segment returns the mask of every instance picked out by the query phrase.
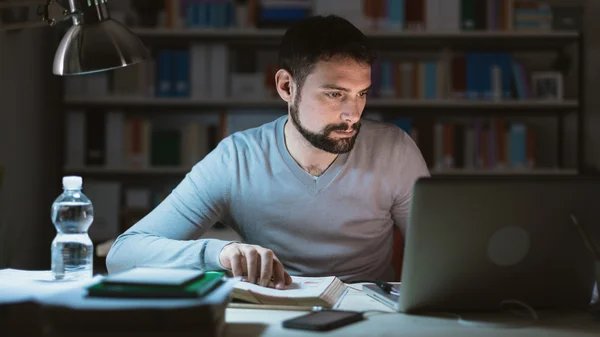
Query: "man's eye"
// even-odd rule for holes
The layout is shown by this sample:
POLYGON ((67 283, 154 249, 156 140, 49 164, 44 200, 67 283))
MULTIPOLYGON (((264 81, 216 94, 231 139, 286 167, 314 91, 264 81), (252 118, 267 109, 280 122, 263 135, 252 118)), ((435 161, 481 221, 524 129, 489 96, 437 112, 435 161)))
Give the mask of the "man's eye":
POLYGON ((341 97, 341 93, 337 92, 329 92, 331 93, 326 93, 327 96, 333 98, 337 98, 341 97))
POLYGON ((368 92, 363 92, 359 94, 361 96, 359 97, 364 97, 368 96, 368 92))

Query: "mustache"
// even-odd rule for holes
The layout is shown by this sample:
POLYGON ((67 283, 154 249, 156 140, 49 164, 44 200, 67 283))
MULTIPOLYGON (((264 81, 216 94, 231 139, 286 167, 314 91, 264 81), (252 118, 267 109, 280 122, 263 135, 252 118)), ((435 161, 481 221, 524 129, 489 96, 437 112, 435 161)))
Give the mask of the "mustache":
POLYGON ((345 123, 336 124, 330 125, 326 128, 326 133, 329 133, 335 131, 348 131, 346 130, 356 131, 360 129, 361 124, 362 123, 358 122, 353 124, 352 125, 349 129, 349 125, 345 123))

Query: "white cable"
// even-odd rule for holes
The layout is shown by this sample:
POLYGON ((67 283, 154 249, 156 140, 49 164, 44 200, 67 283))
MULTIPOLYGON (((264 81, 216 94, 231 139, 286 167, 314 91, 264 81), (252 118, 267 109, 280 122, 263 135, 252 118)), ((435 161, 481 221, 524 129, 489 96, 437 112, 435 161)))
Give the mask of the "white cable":
POLYGON ((516 304, 521 306, 528 310, 528 311, 533 319, 533 320, 538 321, 539 317, 535 309, 534 310, 531 306, 524 302, 518 300, 510 299, 506 299, 508 300, 501 301, 500 306, 501 306, 505 304, 516 304))

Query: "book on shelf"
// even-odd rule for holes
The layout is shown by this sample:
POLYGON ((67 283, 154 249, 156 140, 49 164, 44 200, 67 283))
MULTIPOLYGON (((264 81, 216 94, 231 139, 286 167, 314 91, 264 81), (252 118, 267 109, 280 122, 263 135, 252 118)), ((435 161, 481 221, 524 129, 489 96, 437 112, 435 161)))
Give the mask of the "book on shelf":
POLYGON ((232 294, 233 299, 238 302, 255 304, 257 308, 284 306, 310 307, 319 306, 326 308, 332 308, 336 306, 343 297, 348 287, 338 278, 334 276, 322 277, 308 277, 292 276, 292 284, 283 290, 269 288, 246 282, 240 282, 235 285, 232 294))
MULTIPOLYGON (((142 98, 152 97, 180 104, 186 100, 199 103, 222 102, 232 103, 248 101, 262 102, 267 105, 282 101, 277 97, 274 78, 277 70, 276 54, 248 51, 241 53, 231 52, 225 44, 193 42, 188 49, 157 49, 157 61, 150 66, 127 70, 140 78, 123 81, 120 73, 100 74, 96 76, 113 76, 113 88, 108 88, 110 81, 105 81, 104 95, 98 95, 99 89, 78 83, 79 91, 69 91, 69 97, 76 100, 80 98, 122 98, 124 103, 135 102, 143 103, 142 98)), ((541 69, 529 58, 517 53, 464 50, 451 53, 416 57, 407 55, 382 55, 372 66, 372 87, 368 96, 374 98, 428 101, 451 100, 497 102, 517 100, 524 101, 543 97, 534 88, 536 75, 551 72, 558 77, 563 76, 553 68, 541 69)), ((554 102, 564 99, 562 93, 556 92, 554 102)), ((64 81, 86 81, 85 78, 69 79, 64 81)), ((112 103, 120 104, 118 99, 112 103)))
POLYGON ((88 233, 91 239, 95 242, 100 242, 117 237, 121 232, 121 217, 120 213, 121 203, 122 183, 117 181, 105 181, 94 179, 85 179, 84 188, 86 196, 93 201, 94 211, 94 221, 92 226, 90 226, 88 233))
MULTIPOLYGON (((361 29, 381 29, 438 31, 443 30, 543 30, 574 26, 564 24, 564 20, 553 20, 564 12, 563 6, 551 4, 543 0, 343 0, 249 0, 245 1, 229 0, 164 0, 164 6, 156 6, 152 10, 138 4, 133 5, 132 12, 137 13, 138 21, 131 24, 143 27, 158 27, 168 29, 209 29, 286 28, 303 19, 312 15, 336 14, 345 18, 361 29)), ((572 11, 562 15, 573 17, 572 11)))
MULTIPOLYGON (((96 133, 95 142, 88 145, 86 136, 87 130, 76 128, 88 117, 79 112, 71 112, 69 116, 66 147, 67 153, 66 167, 75 170, 87 167, 99 169, 91 172, 104 173, 101 169, 106 169, 105 173, 130 173, 185 174, 208 153, 217 146, 216 126, 193 122, 189 122, 173 128, 157 128, 146 118, 125 118, 117 113, 109 113, 104 133, 96 133), (93 153, 100 159, 92 162, 84 158, 86 153, 93 153)), ((517 119, 494 117, 476 117, 466 121, 456 121, 448 117, 435 118, 416 117, 391 119, 392 122, 409 134, 421 151, 429 167, 439 169, 531 169, 552 163, 538 163, 537 148, 540 142, 537 138, 537 125, 517 119)), ((248 109, 248 113, 239 113, 227 123, 228 134, 254 127, 273 120, 280 116, 275 111, 261 114, 248 109)))
POLYGON ((429 168, 437 170, 467 169, 472 170, 494 170, 498 172, 516 170, 534 170, 538 165, 536 158, 537 133, 535 125, 531 125, 520 121, 512 121, 502 118, 483 118, 479 117, 468 123, 457 122, 449 120, 420 118, 400 118, 395 120, 395 124, 409 135, 419 148, 429 168))
POLYGON ((153 122, 151 117, 128 116, 121 111, 109 111, 105 113, 98 111, 71 110, 66 115, 65 145, 66 159, 65 166, 75 168, 90 167, 116 169, 145 169, 153 167, 160 168, 190 168, 216 147, 221 136, 216 125, 190 119, 172 126, 165 127, 158 122, 153 122))
MULTIPOLYGON (((568 22, 577 20, 578 7, 550 6, 545 1, 531 0, 320 0, 311 1, 253 0, 243 2, 229 0, 167 0, 162 14, 169 20, 150 20, 163 23, 158 27, 218 30, 229 30, 233 27, 244 28, 236 23, 239 18, 256 26, 295 22, 309 12, 313 15, 339 14, 363 29, 439 32, 479 31, 484 32, 507 31, 535 32, 570 28, 568 22), (553 16, 554 11, 560 15, 556 21, 553 16), (237 12, 238 6, 246 9, 237 12)), ((259 88, 246 83, 257 83, 261 76, 273 80, 272 71, 267 67, 259 67, 252 72, 238 73, 226 70, 234 57, 225 42, 192 42, 189 47, 188 41, 177 48, 156 47, 154 60, 113 72, 65 79, 69 93, 76 95, 106 95, 111 94, 168 97, 216 97, 225 98, 231 96, 233 88, 245 87, 259 88)), ((423 60, 419 61, 382 59, 383 83, 379 84, 390 93, 397 92, 397 96, 436 98, 449 96, 454 89, 474 90, 473 83, 498 83, 504 96, 506 85, 514 85, 520 89, 512 95, 521 99, 531 95, 527 85, 528 75, 518 61, 508 62, 506 54, 471 53, 468 57, 468 69, 458 70, 459 76, 467 79, 449 82, 460 87, 446 88, 450 73, 456 73, 455 64, 459 66, 466 61, 423 60), (395 84, 389 89, 389 82, 399 81, 406 84, 395 84), (470 83, 460 85, 464 80, 470 83), (501 83, 495 77, 501 77, 501 83)), ((272 83, 265 83, 261 91, 270 92, 272 83)), ((252 52, 244 51, 243 59, 253 59, 252 52)), ((161 16, 157 9, 156 16, 161 16)))

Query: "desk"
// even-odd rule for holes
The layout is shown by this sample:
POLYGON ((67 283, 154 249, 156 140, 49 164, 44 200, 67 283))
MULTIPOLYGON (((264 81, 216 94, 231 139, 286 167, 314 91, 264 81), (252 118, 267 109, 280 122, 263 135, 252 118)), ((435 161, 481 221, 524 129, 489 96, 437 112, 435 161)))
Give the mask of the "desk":
POLYGON ((462 321, 450 315, 428 316, 418 316, 396 313, 381 303, 362 293, 360 285, 353 284, 340 305, 340 309, 362 311, 366 310, 383 311, 381 312, 368 312, 366 321, 356 323, 328 332, 313 332, 281 328, 281 324, 283 320, 304 314, 304 312, 265 310, 239 309, 227 308, 225 337, 253 337, 318 336, 363 337, 396 336, 400 337, 409 336, 455 336, 465 337, 499 336, 548 337, 559 336, 563 337, 600 336, 600 318, 585 312, 539 312, 539 321, 520 319, 512 314, 465 314, 462 321), (524 322, 521 326, 506 325, 511 322, 524 322))
MULTIPOLYGON (((464 320, 459 321, 458 317, 450 315, 424 316, 406 315, 394 312, 384 305, 361 292, 361 285, 353 284, 341 302, 340 309, 360 311, 368 311, 366 320, 328 332, 313 332, 281 328, 283 320, 305 314, 307 312, 227 308, 225 312, 226 323, 223 337, 275 337, 298 336, 338 336, 349 337, 358 336, 363 337, 396 336, 400 337, 409 336, 471 336, 476 337, 487 336, 560 337, 600 336, 600 317, 594 317, 588 312, 539 312, 539 320, 519 320, 518 316, 509 313, 495 314, 462 315, 464 320), (508 323, 510 318, 513 322, 525 322, 526 325, 515 327, 507 326, 495 327, 494 322, 508 323)), ((3 281, 0 270, 0 298, 8 302, 33 297, 44 296, 54 292, 54 290, 36 286, 36 294, 28 294, 27 287, 15 285, 3 281), (10 293, 7 291, 9 285, 14 286, 13 290, 22 290, 10 293)), ((171 333, 166 334, 128 331, 121 334, 110 333, 106 335, 111 337, 122 336, 130 337, 135 336, 175 336, 171 333)), ((23 278, 42 279, 49 277, 47 273, 27 272, 19 275, 23 278)), ((78 337, 90 336, 99 337, 105 335, 91 331, 87 334, 77 334, 78 337)), ((197 331, 191 331, 176 336, 198 336, 197 331)), ((16 336, 25 336, 25 334, 17 332, 16 336)), ((0 331, 1 336, 6 331, 0 331)))

